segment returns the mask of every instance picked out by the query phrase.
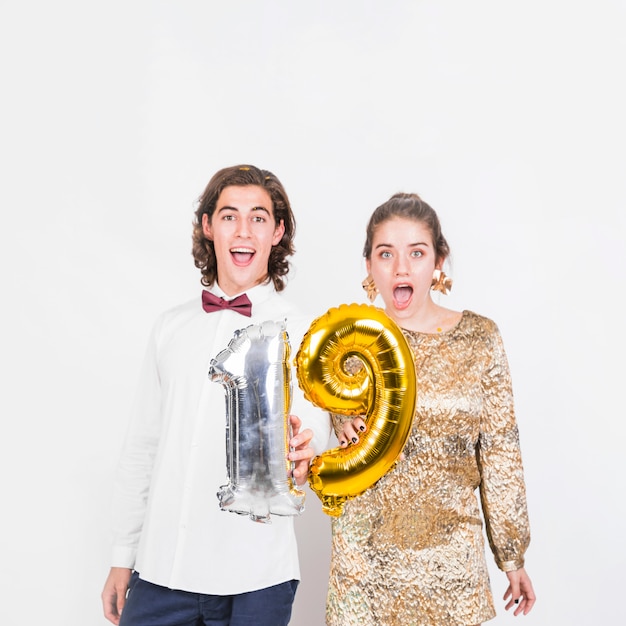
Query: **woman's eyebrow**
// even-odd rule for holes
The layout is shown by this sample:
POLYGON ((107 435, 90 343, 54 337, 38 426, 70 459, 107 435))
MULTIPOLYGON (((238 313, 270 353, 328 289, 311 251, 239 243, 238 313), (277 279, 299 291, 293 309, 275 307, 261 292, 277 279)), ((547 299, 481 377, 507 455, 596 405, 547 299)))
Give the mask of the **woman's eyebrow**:
MULTIPOLYGON (((427 246, 429 246, 428 242, 414 242, 416 243, 412 243, 408 244, 408 247, 423 246, 429 247, 427 246)), ((376 249, 383 247, 387 247, 391 248, 395 247, 393 244, 381 242, 374 247, 376 249)))

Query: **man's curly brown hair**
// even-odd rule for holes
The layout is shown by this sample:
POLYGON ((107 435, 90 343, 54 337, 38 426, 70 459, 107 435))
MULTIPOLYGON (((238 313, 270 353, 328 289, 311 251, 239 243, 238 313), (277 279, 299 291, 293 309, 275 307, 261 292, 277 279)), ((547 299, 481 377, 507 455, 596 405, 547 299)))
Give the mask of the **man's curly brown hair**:
POLYGON ((192 250, 195 266, 200 269, 202 274, 201 283, 205 286, 211 286, 217 279, 217 261, 213 243, 204 236, 202 225, 202 217, 205 213, 211 221, 220 193, 228 186, 241 186, 254 185, 264 188, 269 194, 272 200, 275 223, 277 227, 282 219, 284 226, 284 233, 279 243, 272 247, 268 263, 268 273, 266 282, 273 281, 276 291, 282 291, 285 286, 284 278, 289 270, 288 258, 296 251, 293 242, 296 227, 295 220, 286 191, 277 177, 270 171, 244 164, 221 169, 212 177, 199 199, 193 223, 192 250))

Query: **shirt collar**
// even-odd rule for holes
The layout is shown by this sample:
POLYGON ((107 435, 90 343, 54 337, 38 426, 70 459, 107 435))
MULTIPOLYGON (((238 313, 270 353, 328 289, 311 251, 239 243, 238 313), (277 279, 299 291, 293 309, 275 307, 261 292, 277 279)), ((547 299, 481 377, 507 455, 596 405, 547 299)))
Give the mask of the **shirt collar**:
POLYGON ((226 300, 231 300, 245 292, 253 306, 261 303, 269 298, 276 293, 274 287, 273 283, 270 279, 269 283, 261 284, 255 286, 243 292, 232 295, 226 295, 216 281, 212 286, 205 289, 217 296, 224 298, 226 300))

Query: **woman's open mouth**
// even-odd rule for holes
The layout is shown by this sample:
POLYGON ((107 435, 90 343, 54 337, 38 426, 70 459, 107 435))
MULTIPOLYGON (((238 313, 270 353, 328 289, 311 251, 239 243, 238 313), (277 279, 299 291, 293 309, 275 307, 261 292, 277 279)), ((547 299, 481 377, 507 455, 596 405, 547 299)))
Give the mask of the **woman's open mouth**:
POLYGON ((394 304, 397 308, 401 309, 407 307, 412 297, 413 292, 413 288, 408 285, 397 285, 393 290, 393 294, 394 304))

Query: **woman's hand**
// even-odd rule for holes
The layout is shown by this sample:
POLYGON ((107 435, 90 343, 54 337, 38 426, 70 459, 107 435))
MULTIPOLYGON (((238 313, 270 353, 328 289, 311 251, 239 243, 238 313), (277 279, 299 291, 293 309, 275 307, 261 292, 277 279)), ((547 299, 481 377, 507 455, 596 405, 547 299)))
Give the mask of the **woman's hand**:
POLYGON ((509 581, 509 585, 503 597, 504 601, 509 600, 505 607, 506 611, 515 606, 517 607, 513 613, 515 617, 521 613, 525 615, 530 612, 536 600, 536 598, 530 578, 523 567, 513 571, 506 572, 509 581))
POLYGON ((357 417, 353 420, 348 420, 343 423, 342 430, 338 435, 338 439, 340 447, 347 447, 348 445, 355 444, 359 441, 359 435, 365 432, 366 428, 366 424, 362 418, 357 417))

